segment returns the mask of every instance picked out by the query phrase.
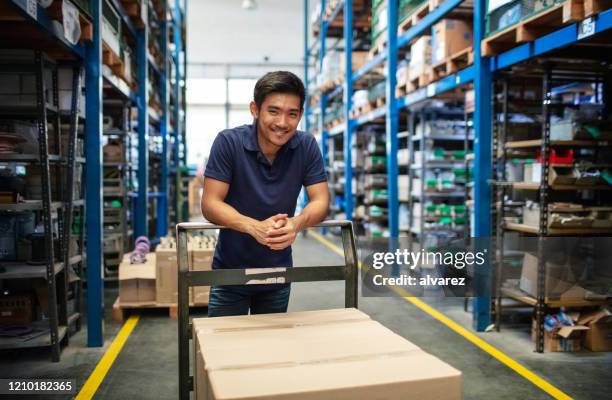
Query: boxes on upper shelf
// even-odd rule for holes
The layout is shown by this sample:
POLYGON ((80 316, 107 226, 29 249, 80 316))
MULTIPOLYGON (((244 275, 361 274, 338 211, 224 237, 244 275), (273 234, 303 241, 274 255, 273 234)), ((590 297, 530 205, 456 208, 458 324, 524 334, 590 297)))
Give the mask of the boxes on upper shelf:
POLYGON ((432 64, 436 64, 459 52, 472 46, 473 40, 472 23, 462 20, 445 19, 432 26, 432 64))
POLYGON ((431 42, 431 36, 427 35, 423 35, 413 43, 410 49, 410 67, 408 77, 409 81, 415 79, 426 72, 431 64, 431 57, 432 53, 431 42))

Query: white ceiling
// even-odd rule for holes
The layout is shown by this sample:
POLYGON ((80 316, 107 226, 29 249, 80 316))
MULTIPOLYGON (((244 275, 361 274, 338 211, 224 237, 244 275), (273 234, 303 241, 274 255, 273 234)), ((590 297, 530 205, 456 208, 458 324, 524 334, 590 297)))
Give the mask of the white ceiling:
POLYGON ((256 10, 246 10, 241 7, 242 0, 190 0, 188 6, 188 63, 265 63, 264 57, 268 57, 268 62, 276 64, 303 64, 303 20, 303 0, 257 0, 258 6, 256 10))

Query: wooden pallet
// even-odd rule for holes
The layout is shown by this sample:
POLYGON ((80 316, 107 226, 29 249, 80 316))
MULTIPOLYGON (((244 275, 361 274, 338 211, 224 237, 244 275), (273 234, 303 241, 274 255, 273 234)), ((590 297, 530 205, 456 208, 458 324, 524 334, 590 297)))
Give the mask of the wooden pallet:
POLYGON ((367 102, 367 103, 352 109, 351 112, 352 113, 351 118, 357 118, 368 113, 372 111, 376 108, 376 102, 367 102))
POLYGON ((333 80, 329 80, 323 83, 320 89, 323 94, 332 90, 336 87, 341 85, 344 83, 344 79, 340 77, 337 78, 333 80))
POLYGON ((404 33, 414 26, 418 24, 418 22, 422 20, 430 11, 430 6, 429 2, 425 2, 413 11, 413 13, 398 25, 398 36, 404 33))
POLYGON ((501 53, 522 43, 530 42, 537 38, 554 31, 567 24, 581 20, 584 16, 583 0, 567 0, 560 4, 554 5, 512 26, 502 30, 485 39, 481 44, 481 51, 483 56, 493 56, 501 53))
POLYGON ((584 0, 584 18, 592 16, 602 11, 612 8, 612 0, 584 0))
POLYGON ((127 82, 125 75, 125 66, 122 59, 102 40, 102 58, 103 64, 107 65, 111 70, 112 72, 123 80, 127 82))
POLYGON ((410 79, 402 86, 396 87, 396 98, 399 91, 402 97, 403 96, 412 92, 420 88, 424 87, 430 83, 430 78, 428 72, 424 72, 417 77, 410 79))
POLYGON ((145 26, 145 22, 142 20, 141 5, 140 0, 120 0, 126 13, 130 18, 135 26, 138 28, 142 28, 145 26))
POLYGON ((465 68, 473 63, 473 55, 472 46, 456 53, 444 60, 432 66, 428 71, 430 82, 434 82, 460 70, 465 68))
MULTIPOLYGON (((158 303, 154 302, 138 303, 122 303, 118 296, 113 305, 113 319, 118 322, 122 322, 125 320, 126 314, 130 312, 129 310, 158 309, 168 309, 169 318, 178 319, 178 305, 175 303, 158 303)), ((190 302, 190 307, 208 307, 208 303, 196 303, 190 302)))
POLYGON ((368 59, 372 59, 379 54, 383 53, 385 51, 387 43, 387 38, 385 34, 382 34, 382 36, 378 38, 374 45, 370 50, 368 54, 368 59))

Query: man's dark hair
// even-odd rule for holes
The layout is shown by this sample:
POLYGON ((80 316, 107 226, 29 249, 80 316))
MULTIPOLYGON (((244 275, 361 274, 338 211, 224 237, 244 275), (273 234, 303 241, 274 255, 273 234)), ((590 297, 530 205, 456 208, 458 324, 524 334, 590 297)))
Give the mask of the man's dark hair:
POLYGON ((256 82, 254 90, 254 100, 258 108, 260 108, 265 99, 269 94, 276 93, 281 93, 294 94, 300 98, 300 109, 303 109, 305 100, 305 88, 303 83, 299 77, 292 73, 287 71, 276 71, 267 73, 256 82))

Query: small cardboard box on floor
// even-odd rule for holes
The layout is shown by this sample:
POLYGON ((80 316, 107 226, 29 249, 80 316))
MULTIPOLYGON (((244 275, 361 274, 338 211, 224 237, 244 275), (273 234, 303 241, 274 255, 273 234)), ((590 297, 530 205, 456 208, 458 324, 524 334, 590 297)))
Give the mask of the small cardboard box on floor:
MULTIPOLYGON (((577 325, 573 326, 564 326, 551 331, 545 330, 544 335, 544 352, 576 352, 582 350, 582 344, 585 332, 589 330, 588 327, 581 325, 577 325)), ((532 340, 536 341, 536 322, 534 318, 532 325, 532 340)))
POLYGON ((462 373, 407 341, 356 309, 329 310, 212 318, 193 319, 194 357, 195 361, 194 390, 196 400, 248 400, 273 398, 277 400, 316 400, 329 397, 335 400, 384 399, 454 400, 462 398, 462 373))
POLYGON ((156 262, 155 253, 149 253, 146 257, 146 262, 143 264, 130 264, 129 254, 124 255, 119 267, 119 297, 121 303, 154 303, 156 300, 156 262))
POLYGON ((589 329, 586 333, 584 340, 584 347, 592 351, 599 352, 612 351, 612 312, 608 309, 605 308, 597 311, 581 315, 578 321, 579 324, 588 326, 589 329))

